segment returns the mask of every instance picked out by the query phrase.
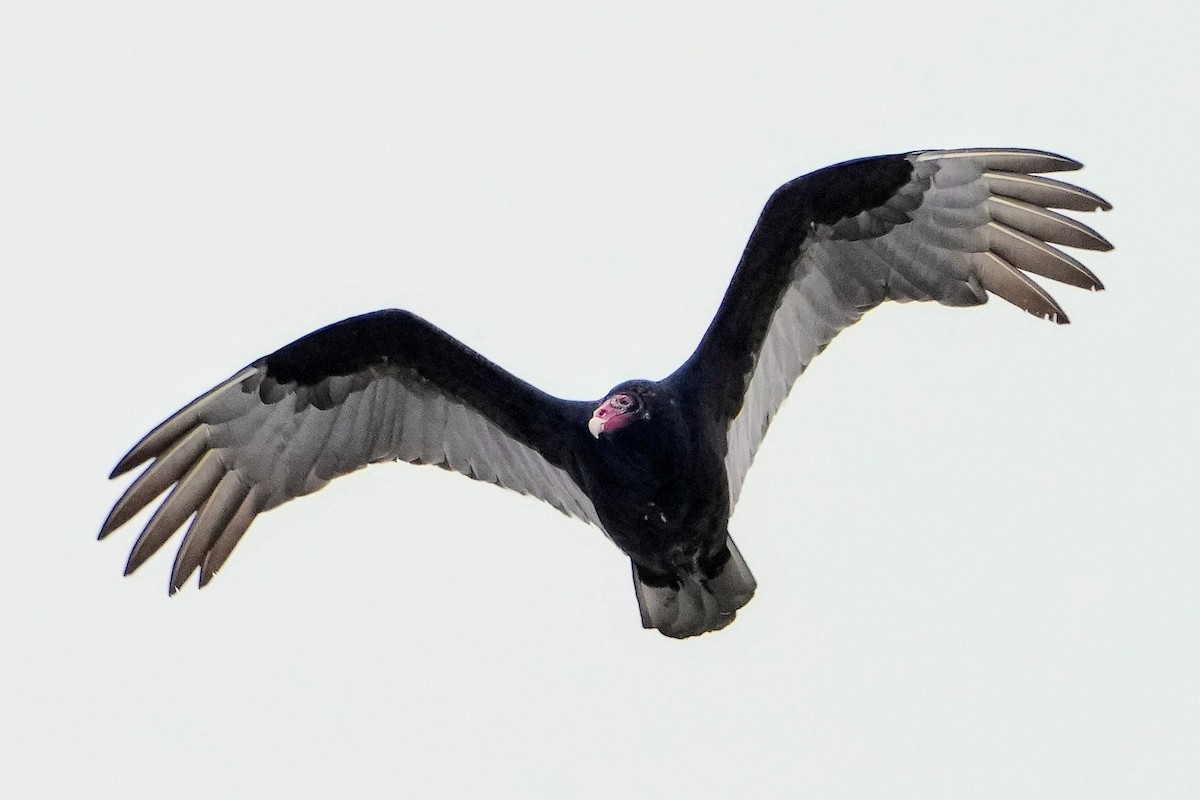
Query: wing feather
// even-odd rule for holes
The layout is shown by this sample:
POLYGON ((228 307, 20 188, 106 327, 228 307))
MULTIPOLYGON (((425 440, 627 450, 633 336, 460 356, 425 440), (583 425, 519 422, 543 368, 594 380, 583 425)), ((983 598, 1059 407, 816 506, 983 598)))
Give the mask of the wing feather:
POLYGON ((1111 206, 1103 199, 1091 192, 1064 182, 1036 175, 989 171, 982 173, 988 188, 993 194, 1011 198, 1046 208, 1056 208, 1087 212, 1099 210, 1110 210, 1111 206))
POLYGON ((210 548, 204 555, 199 582, 200 587, 207 585, 223 565, 262 507, 258 487, 252 487, 230 520, 217 535, 210 548))
POLYGON ((919 162, 934 160, 948 164, 961 160, 973 162, 981 166, 985 170, 999 170, 1025 174, 1064 171, 1073 171, 1082 168, 1082 163, 1064 156, 1039 150, 1020 148, 962 148, 964 149, 919 151, 908 155, 913 160, 919 162))
POLYGON ((994 252, 973 254, 972 261, 976 268, 980 284, 988 291, 1034 315, 1061 324, 1066 324, 1070 321, 1059 305, 1046 291, 1018 269, 994 252))
POLYGON ((425 413, 430 409, 416 397, 412 397, 410 402, 405 402, 404 413, 404 420, 401 432, 401 442, 397 452, 399 459, 411 463, 422 463, 424 449, 422 444, 425 413))
POLYGON ((1057 213, 1020 200, 993 196, 986 202, 991 219, 1048 243, 1064 245, 1084 249, 1105 251, 1111 249, 1112 245, 1095 231, 1083 224, 1057 213))
POLYGON ((194 518, 178 551, 171 575, 169 592, 173 593, 178 590, 201 564, 221 532, 228 526, 250 492, 250 488, 235 471, 228 471, 223 475, 210 495, 194 518))
POLYGON ((425 425, 422 430, 422 463, 439 466, 445 463, 444 441, 446 424, 446 411, 444 399, 436 395, 430 395, 427 401, 427 413, 425 417, 425 425))

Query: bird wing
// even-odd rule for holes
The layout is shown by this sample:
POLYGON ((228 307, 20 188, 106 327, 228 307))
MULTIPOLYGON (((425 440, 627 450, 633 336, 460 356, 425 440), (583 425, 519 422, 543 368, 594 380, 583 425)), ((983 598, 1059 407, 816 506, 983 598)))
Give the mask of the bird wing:
POLYGON ((1049 153, 1018 148, 923 151, 863 159, 829 167, 785 184, 771 196, 753 232, 720 308, 694 355, 673 376, 727 432, 725 458, 731 504, 735 502, 766 429, 794 382, 812 360, 840 332, 883 301, 935 300, 945 305, 966 306, 984 303, 991 292, 1028 312, 1062 324, 1068 321, 1060 306, 1026 272, 1097 291, 1103 287, 1095 274, 1053 245, 1108 251, 1112 246, 1094 230, 1049 209, 1088 211, 1111 208, 1102 198, 1077 187, 1037 174, 1081 168, 1080 162, 1049 153))
POLYGON ((195 515, 178 551, 169 584, 172 594, 199 568, 201 587, 213 578, 257 514, 323 487, 332 479, 376 462, 395 460, 436 465, 546 501, 567 514, 598 525, 594 507, 571 476, 570 441, 573 428, 586 432, 584 404, 558 400, 523 382, 421 318, 405 311, 387 310, 351 318, 316 331, 251 364, 180 410, 141 440, 114 468, 113 478, 153 458, 149 467, 129 486, 100 529, 102 539, 174 485, 133 545, 125 574, 142 565, 190 516, 195 515))

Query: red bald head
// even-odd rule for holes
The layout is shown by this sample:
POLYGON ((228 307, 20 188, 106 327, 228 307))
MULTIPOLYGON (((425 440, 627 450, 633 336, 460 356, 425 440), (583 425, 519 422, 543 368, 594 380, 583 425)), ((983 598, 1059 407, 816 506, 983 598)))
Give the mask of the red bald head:
POLYGON ((599 438, 603 433, 611 434, 624 427, 637 418, 638 414, 641 410, 641 401, 634 393, 627 391, 618 391, 607 398, 595 409, 587 427, 594 437, 599 438))

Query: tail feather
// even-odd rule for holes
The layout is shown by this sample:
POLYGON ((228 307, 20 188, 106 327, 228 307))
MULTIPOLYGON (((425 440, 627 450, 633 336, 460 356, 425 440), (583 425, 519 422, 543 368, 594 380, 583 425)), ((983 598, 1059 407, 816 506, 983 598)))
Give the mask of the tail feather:
POLYGON ((726 543, 730 553, 730 557, 719 571, 705 582, 717 601, 718 607, 723 613, 732 614, 748 603, 755 593, 757 583, 732 539, 728 537, 726 543))
POLYGON ((685 638, 724 628, 734 620, 737 611, 752 599, 756 586, 756 582, 732 539, 727 539, 729 557, 710 575, 686 576, 676 585, 654 586, 642 581, 635 563, 633 567, 634 585, 643 627, 658 629, 662 634, 674 638, 685 638))

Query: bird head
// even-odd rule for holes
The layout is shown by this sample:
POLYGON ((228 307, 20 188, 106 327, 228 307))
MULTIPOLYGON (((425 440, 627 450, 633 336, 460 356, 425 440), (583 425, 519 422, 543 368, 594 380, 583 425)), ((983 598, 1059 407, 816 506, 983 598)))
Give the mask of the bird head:
POLYGON ((610 436, 629 427, 632 423, 651 419, 654 396, 653 383, 646 381, 630 381, 617 386, 594 409, 588 424, 589 431, 597 440, 603 435, 610 436))

